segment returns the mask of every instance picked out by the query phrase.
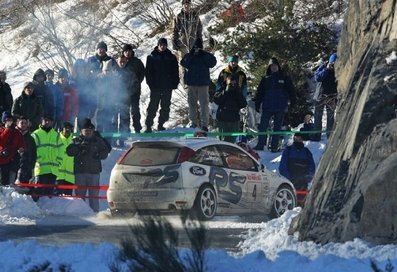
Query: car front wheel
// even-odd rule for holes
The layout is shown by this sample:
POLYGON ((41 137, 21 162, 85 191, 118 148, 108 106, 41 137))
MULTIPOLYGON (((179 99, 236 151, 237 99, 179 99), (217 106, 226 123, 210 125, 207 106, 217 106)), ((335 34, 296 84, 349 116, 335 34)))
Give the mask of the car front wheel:
POLYGON ((275 197, 272 208, 271 216, 274 218, 279 217, 288 210, 293 210, 296 206, 296 197, 294 192, 292 188, 284 185, 278 188, 275 197))
POLYGON ((201 187, 196 197, 193 209, 193 215, 196 217, 200 220, 209 220, 213 218, 215 216, 217 208, 217 201, 216 194, 214 190, 211 186, 204 186, 202 187, 201 187))

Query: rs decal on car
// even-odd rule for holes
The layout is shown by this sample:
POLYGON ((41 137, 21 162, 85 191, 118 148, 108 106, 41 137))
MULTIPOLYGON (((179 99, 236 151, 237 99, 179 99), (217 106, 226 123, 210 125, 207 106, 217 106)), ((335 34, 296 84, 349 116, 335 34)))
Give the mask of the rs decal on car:
POLYGON ((218 192, 220 198, 221 198, 236 205, 240 200, 242 196, 242 184, 244 184, 246 180, 246 177, 234 172, 232 172, 228 175, 226 171, 222 168, 216 167, 211 167, 209 178, 209 182, 215 186, 218 192))

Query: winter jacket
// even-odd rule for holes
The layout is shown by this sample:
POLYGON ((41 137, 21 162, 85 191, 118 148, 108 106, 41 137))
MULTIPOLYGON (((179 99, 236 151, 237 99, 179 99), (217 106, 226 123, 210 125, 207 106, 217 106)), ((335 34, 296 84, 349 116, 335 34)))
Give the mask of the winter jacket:
POLYGON ((294 142, 292 145, 287 147, 283 152, 280 163, 279 167, 279 171, 281 175, 282 175, 291 181, 297 189, 305 188, 306 190, 308 184, 314 176, 315 170, 315 165, 312 154, 308 148, 304 147, 303 143, 294 142))
POLYGON ((182 10, 175 18, 173 24, 173 29, 172 42, 174 50, 179 50, 182 48, 186 48, 188 52, 193 46, 196 39, 202 40, 202 33, 203 27, 197 11, 193 11, 186 13, 182 10))
POLYGON ((18 149, 21 148, 25 148, 25 146, 22 135, 19 130, 16 129, 12 127, 8 128, 2 127, 0 127, 0 165, 2 165, 10 163, 16 154, 18 149))
POLYGON ((151 90, 151 91, 158 90, 169 90, 176 89, 178 85, 179 81, 179 75, 178 64, 176 56, 167 48, 165 52, 160 52, 156 47, 147 58, 146 63, 146 81, 151 90))
POLYGON ((67 139, 62 133, 59 133, 58 153, 59 163, 59 168, 57 178, 57 180, 62 180, 66 181, 70 183, 75 183, 74 166, 74 157, 68 155, 66 151, 67 147, 73 142, 73 138, 71 134, 67 139))
POLYGON ((258 111, 262 105, 262 111, 279 112, 286 112, 288 109, 289 100, 292 107, 296 102, 296 97, 294 87, 291 80, 287 75, 282 72, 280 68, 278 72, 274 73, 270 72, 270 64, 269 66, 266 75, 262 78, 259 84, 257 94, 255 100, 255 106, 258 111))
POLYGON ((315 79, 318 84, 320 84, 319 88, 319 97, 322 95, 330 96, 338 94, 337 93, 337 83, 334 69, 329 69, 327 68, 327 64, 323 64, 316 70, 315 75, 315 79))
POLYGON ((23 116, 24 116, 30 120, 31 124, 31 130, 33 130, 37 129, 43 116, 43 111, 42 104, 39 98, 37 98, 34 92, 32 95, 28 96, 23 91, 22 93, 14 102, 12 109, 12 115, 16 117, 23 116))
POLYGON ((98 174, 102 171, 101 160, 107 159, 108 153, 108 149, 103 139, 95 135, 89 138, 80 135, 79 137, 73 139, 73 142, 67 147, 66 152, 70 156, 74 156, 74 170, 75 174, 79 173, 98 174))
POLYGON ((63 113, 60 120, 64 121, 73 122, 79 111, 79 98, 76 90, 72 85, 68 84, 61 85, 59 82, 56 85, 59 87, 63 96, 63 100, 62 98, 64 104, 63 109, 63 113))
POLYGON ((242 108, 246 107, 247 103, 245 98, 240 90, 237 86, 233 88, 229 86, 223 91, 215 93, 214 97, 214 101, 218 106, 216 117, 217 120, 223 122, 235 122, 240 120, 240 115, 239 113, 242 108))
POLYGON ((54 96, 50 88, 46 85, 37 81, 37 76, 42 75, 46 80, 46 75, 42 69, 38 69, 33 76, 34 92, 34 93, 38 99, 39 98, 42 104, 44 117, 45 116, 51 116, 54 120, 55 116, 55 101, 54 96))
POLYGON ((46 81, 45 83, 50 89, 53 95, 54 99, 55 113, 54 117, 56 121, 61 119, 64 113, 64 99, 62 91, 58 84, 54 84, 54 83, 50 81, 46 81))
POLYGON ((90 72, 93 76, 96 76, 102 72, 103 64, 106 61, 112 60, 112 66, 116 66, 117 64, 115 60, 111 57, 105 54, 104 56, 100 56, 97 54, 93 56, 92 56, 87 59, 88 68, 90 72))
POLYGON ((210 73, 209 69, 216 65, 217 61, 214 55, 210 53, 203 50, 200 50, 198 54, 195 54, 192 50, 186 54, 180 62, 182 66, 186 68, 185 76, 184 81, 187 85, 194 86, 210 86, 210 73))
POLYGON ((141 83, 144 79, 145 75, 145 68, 141 60, 136 57, 131 57, 127 62, 125 68, 128 72, 131 78, 132 79, 133 79, 129 86, 128 92, 130 96, 135 95, 140 95, 141 91, 141 83))
POLYGON ((53 128, 49 129, 40 127, 31 134, 35 142, 37 149, 37 158, 34 170, 34 176, 37 176, 47 174, 52 174, 56 176, 58 175, 59 164, 60 160, 58 156, 59 135, 53 128))
POLYGON ((248 90, 246 74, 242 71, 241 67, 238 66, 234 68, 229 65, 223 69, 220 73, 218 77, 216 87, 216 91, 221 91, 225 89, 226 87, 226 80, 229 75, 233 75, 236 74, 238 79, 238 85, 240 89, 241 92, 243 93, 244 97, 247 97, 248 90))
POLYGON ((11 89, 8 83, 4 83, 0 82, 0 112, 5 112, 3 111, 11 112, 12 105, 13 103, 13 99, 11 91, 11 89))
POLYGON ((29 132, 27 131, 22 132, 20 131, 23 137, 24 142, 25 146, 23 154, 16 153, 13 160, 11 169, 17 173, 16 179, 24 183, 28 183, 32 177, 35 164, 36 160, 36 145, 33 138, 29 132))

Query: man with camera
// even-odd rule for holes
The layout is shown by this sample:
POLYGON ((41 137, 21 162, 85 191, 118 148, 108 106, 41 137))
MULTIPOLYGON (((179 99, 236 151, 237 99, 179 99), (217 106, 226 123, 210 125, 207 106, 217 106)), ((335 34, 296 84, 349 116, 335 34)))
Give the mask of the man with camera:
POLYGON ((3 127, 0 127, 0 165, 1 181, 1 185, 9 185, 11 162, 17 152, 23 153, 25 147, 22 135, 19 131, 15 129, 12 115, 8 112, 3 112, 1 120, 3 124, 3 127))
POLYGON ((86 118, 81 125, 81 132, 79 136, 73 139, 73 141, 66 149, 67 155, 75 157, 74 158, 75 185, 80 186, 80 188, 75 190, 75 195, 84 199, 88 188, 89 204, 94 213, 99 211, 99 202, 98 197, 99 193, 99 189, 90 186, 99 186, 100 173, 102 169, 101 161, 107 158, 109 151, 104 139, 99 136, 95 132, 95 128, 90 119, 86 118))

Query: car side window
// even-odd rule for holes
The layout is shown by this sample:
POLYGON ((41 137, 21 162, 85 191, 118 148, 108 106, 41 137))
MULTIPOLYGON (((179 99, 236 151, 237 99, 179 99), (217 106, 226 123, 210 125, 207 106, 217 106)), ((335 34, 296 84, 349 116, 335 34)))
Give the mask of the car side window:
POLYGON ((225 167, 232 169, 250 171, 256 171, 258 170, 258 166, 255 162, 249 155, 237 148, 231 146, 225 145, 220 145, 219 147, 218 145, 219 152, 225 163, 225 167))
POLYGON ((214 146, 207 146, 196 151, 195 155, 189 160, 191 162, 215 166, 223 166, 222 158, 214 146))

